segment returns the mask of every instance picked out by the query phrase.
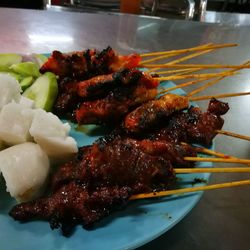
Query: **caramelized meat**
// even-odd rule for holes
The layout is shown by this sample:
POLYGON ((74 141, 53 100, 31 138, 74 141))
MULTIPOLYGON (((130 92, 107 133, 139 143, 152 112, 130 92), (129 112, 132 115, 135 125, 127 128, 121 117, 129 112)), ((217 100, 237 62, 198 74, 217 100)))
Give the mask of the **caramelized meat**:
POLYGON ((10 212, 10 215, 16 220, 25 221, 33 219, 43 219, 49 221, 52 229, 59 228, 61 227, 62 231, 65 236, 69 235, 76 224, 80 224, 86 227, 99 220, 111 212, 124 206, 127 202, 130 195, 130 187, 111 187, 113 188, 105 187, 99 188, 90 194, 86 187, 75 182, 71 182, 57 189, 51 196, 33 201, 16 205, 10 212))
POLYGON ((153 99, 157 93, 157 89, 149 89, 144 86, 146 85, 138 84, 137 85, 127 86, 122 85, 122 86, 117 87, 108 94, 105 98, 92 101, 87 101, 82 103, 80 107, 75 112, 76 119, 79 124, 115 124, 121 121, 122 118, 132 109, 136 107, 140 104, 153 99))
POLYGON ((214 137, 217 135, 216 130, 220 130, 224 124, 224 120, 220 115, 226 113, 229 108, 227 103, 224 103, 214 99, 212 99, 209 104, 208 111, 203 113, 199 108, 195 107, 189 108, 187 112, 180 112, 174 115, 167 121, 167 125, 159 130, 152 133, 150 137, 156 139, 161 140, 165 140, 175 142, 181 142, 196 143, 208 146, 210 146, 214 137))
POLYGON ((16 220, 25 221, 32 219, 40 219, 49 220, 52 228, 56 228, 61 227, 64 234, 68 234, 75 224, 80 224, 87 226, 92 224, 104 216, 126 204, 131 194, 166 189, 174 182, 175 178, 170 162, 163 159, 162 157, 149 155, 120 141, 114 144, 108 145, 104 142, 95 143, 93 146, 85 148, 80 153, 80 157, 76 158, 74 162, 69 163, 61 167, 54 177, 52 195, 30 202, 17 205, 10 211, 10 215, 16 220))
POLYGON ((141 133, 153 127, 162 122, 163 119, 168 117, 175 112, 181 110, 188 108, 189 105, 188 98, 173 94, 167 94, 156 100, 152 100, 140 106, 126 116, 124 122, 124 127, 127 132, 134 133, 141 133))
POLYGON ((131 84, 135 85, 139 83, 146 86, 148 88, 155 88, 158 86, 159 82, 149 75, 140 71, 136 69, 128 69, 126 68, 114 73, 107 75, 100 75, 84 81, 77 83, 78 87, 78 95, 81 97, 86 98, 102 96, 116 86, 123 85, 131 85, 131 84))
POLYGON ((41 67, 40 72, 43 73, 48 72, 46 71, 52 72, 59 76, 61 80, 65 77, 69 77, 73 79, 81 80, 88 79, 94 76, 106 74, 114 72, 125 67, 130 68, 137 67, 140 61, 140 56, 136 54, 125 56, 119 55, 111 48, 109 47, 100 52, 94 49, 90 50, 80 51, 67 54, 62 53, 58 51, 53 51, 51 56, 45 64, 41 67))

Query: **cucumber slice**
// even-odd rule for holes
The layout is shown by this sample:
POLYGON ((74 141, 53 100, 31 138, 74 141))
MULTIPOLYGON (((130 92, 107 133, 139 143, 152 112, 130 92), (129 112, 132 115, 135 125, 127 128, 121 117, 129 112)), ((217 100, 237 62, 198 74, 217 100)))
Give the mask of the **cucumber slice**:
POLYGON ((58 87, 56 78, 55 74, 54 74, 50 72, 46 72, 46 73, 39 77, 30 87, 26 89, 22 96, 24 96, 35 101, 35 107, 37 108, 41 108, 47 111, 51 111, 53 105, 58 93, 58 87))
POLYGON ((29 77, 25 77, 25 78, 21 80, 20 85, 23 91, 27 89, 34 81, 34 78, 31 76, 27 76, 29 77))
POLYGON ((27 76, 39 77, 42 74, 40 74, 38 65, 32 62, 21 62, 23 63, 14 64, 11 66, 10 67, 14 72, 22 75, 27 76))
POLYGON ((12 65, 12 64, 16 64, 21 62, 22 60, 22 56, 17 54, 0 54, 0 66, 4 66, 8 67, 12 65))
POLYGON ((8 66, 0 65, 0 72, 10 72, 13 70, 10 70, 8 66))

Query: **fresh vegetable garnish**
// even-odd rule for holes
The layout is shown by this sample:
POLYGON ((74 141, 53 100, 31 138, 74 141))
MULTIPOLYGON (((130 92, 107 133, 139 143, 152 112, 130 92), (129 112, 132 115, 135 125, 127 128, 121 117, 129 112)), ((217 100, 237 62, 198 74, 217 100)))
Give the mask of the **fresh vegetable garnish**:
POLYGON ((58 93, 58 89, 57 80, 55 74, 48 72, 45 73, 45 74, 41 76, 28 88, 27 88, 23 94, 26 97, 31 99, 35 101, 35 107, 37 108, 41 108, 47 111, 51 111, 53 105, 58 93))

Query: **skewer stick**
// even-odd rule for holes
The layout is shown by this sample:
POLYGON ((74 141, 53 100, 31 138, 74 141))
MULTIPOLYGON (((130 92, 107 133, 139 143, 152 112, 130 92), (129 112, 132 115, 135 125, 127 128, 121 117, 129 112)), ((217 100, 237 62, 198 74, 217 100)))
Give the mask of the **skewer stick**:
MULTIPOLYGON (((194 95, 195 94, 196 94, 216 84, 220 81, 226 77, 227 76, 221 76, 223 77, 219 77, 219 78, 207 83, 204 85, 189 93, 188 95, 189 97, 194 95)), ((234 69, 226 72, 235 72, 239 70, 245 68, 243 67, 247 65, 249 66, 250 61, 248 61, 243 64, 238 66, 241 66, 237 69, 234 69)))
POLYGON ((216 130, 215 132, 219 134, 220 134, 233 137, 241 139, 250 141, 250 136, 243 135, 227 131, 221 130, 216 130))
POLYGON ((233 75, 233 73, 227 72, 222 72, 218 73, 214 73, 200 74, 195 74, 176 76, 173 75, 164 77, 155 77, 153 78, 159 81, 172 80, 177 80, 191 78, 204 78, 208 77, 212 78, 215 77, 224 76, 233 75))
MULTIPOLYGON (((235 69, 239 69, 250 68, 250 65, 246 64, 247 65, 229 65, 211 64, 206 64, 208 65, 202 64, 172 64, 172 61, 171 63, 165 64, 145 64, 139 65, 146 68, 179 68, 183 69, 190 68, 210 69, 222 69, 226 68, 235 69)), ((182 57, 181 59, 178 60, 182 60, 182 57)), ((175 62, 174 60, 173 62, 175 62)))
POLYGON ((190 48, 184 49, 174 50, 166 51, 156 52, 140 54, 141 57, 146 57, 162 55, 169 54, 180 53, 178 54, 186 53, 194 51, 205 50, 203 49, 211 48, 215 49, 222 48, 238 46, 238 44, 214 44, 211 43, 207 44, 190 48))
POLYGON ((237 158, 230 155, 227 155, 223 153, 212 150, 205 148, 195 147, 196 152, 206 154, 211 155, 222 158, 232 158, 237 159, 237 158))
POLYGON ((243 180, 241 181, 237 181, 224 183, 208 185, 204 186, 196 187, 184 188, 180 189, 163 191, 159 192, 146 193, 134 195, 130 197, 130 200, 142 199, 149 198, 159 197, 178 194, 183 194, 193 192, 210 190, 217 189, 234 187, 246 185, 250 185, 250 180, 243 180))
MULTIPOLYGON (((196 53, 189 55, 186 56, 179 59, 174 60, 169 62, 163 65, 170 65, 177 64, 184 61, 188 60, 201 55, 208 53, 214 50, 215 49, 207 49, 209 50, 201 51, 200 53, 200 51, 196 53)), ((146 72, 150 72, 159 70, 162 67, 157 67, 159 68, 155 68, 147 70, 146 72)))
POLYGON ((168 54, 164 54, 160 56, 158 56, 154 58, 149 59, 142 61, 141 60, 140 66, 145 64, 161 60, 169 58, 175 56, 182 54, 178 52, 175 53, 168 54))
POLYGON ((223 168, 178 168, 174 169, 174 171, 176 174, 189 173, 235 173, 250 172, 250 167, 244 167, 246 168, 238 167, 227 168, 221 167, 223 168))
POLYGON ((226 94, 210 95, 202 96, 189 98, 190 101, 198 101, 205 100, 213 98, 223 98, 234 97, 246 95, 250 95, 250 92, 240 92, 238 93, 232 93, 226 94))
POLYGON ((246 159, 230 158, 226 158, 228 159, 223 158, 219 158, 203 157, 184 157, 184 160, 188 161, 205 162, 215 162, 232 163, 249 164, 250 164, 250 159, 246 159))
POLYGON ((200 45, 193 47, 185 49, 172 50, 160 51, 148 53, 140 54, 141 57, 145 57, 158 56, 164 55, 181 54, 186 53, 199 50, 207 49, 208 47, 221 46, 212 43, 208 43, 206 44, 200 45))
POLYGON ((196 80, 189 81, 175 86, 167 88, 157 93, 159 94, 163 94, 173 90, 181 88, 195 84, 209 79, 212 77, 205 77, 207 78, 203 78, 196 80))
MULTIPOLYGON (((176 73, 186 72, 188 70, 193 70, 190 68, 186 68, 188 69, 178 69, 163 71, 158 71, 157 74, 162 75, 176 73)), ((198 71, 198 68, 197 69, 198 71)))
POLYGON ((199 68, 194 68, 192 69, 187 69, 186 71, 174 74, 175 76, 178 75, 183 75, 188 73, 192 73, 202 70, 199 68))

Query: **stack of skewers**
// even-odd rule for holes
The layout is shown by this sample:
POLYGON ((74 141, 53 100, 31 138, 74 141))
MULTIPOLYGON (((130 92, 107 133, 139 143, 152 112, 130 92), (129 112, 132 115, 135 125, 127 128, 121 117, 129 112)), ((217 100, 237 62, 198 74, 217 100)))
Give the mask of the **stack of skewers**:
POLYGON ((153 53, 141 55, 134 54, 126 56, 118 55, 109 47, 100 53, 95 50, 65 54, 55 51, 46 63, 41 67, 41 72, 51 71, 59 76, 59 94, 53 111, 60 116, 68 118, 76 122, 80 125, 87 124, 107 125, 113 128, 112 132, 90 145, 80 148, 74 159, 59 167, 58 171, 52 176, 49 195, 33 201, 16 205, 9 213, 13 218, 23 221, 36 218, 49 220, 52 228, 61 227, 64 234, 70 233, 73 226, 79 223, 87 227, 111 212, 126 205, 129 200, 148 198, 173 194, 250 184, 250 180, 182 189, 172 189, 176 182, 176 173, 224 172, 250 172, 250 167, 238 168, 194 168, 194 162, 218 162, 250 164, 250 160, 240 159, 207 149, 212 143, 213 138, 218 134, 222 134, 248 139, 248 137, 221 130, 224 122, 222 116, 229 111, 229 105, 216 99, 250 94, 249 92, 192 97, 196 94, 217 83, 226 77, 231 76, 241 69, 250 68, 250 64, 246 62, 240 65, 217 65, 179 64, 185 61, 220 48, 236 46, 232 44, 216 45, 212 43, 188 49, 153 53), (176 95, 168 92, 200 82, 204 84, 186 96, 176 95), (171 80, 184 80, 190 78, 190 81, 182 83, 170 88, 159 90, 162 81, 171 80), (190 106, 190 101, 198 101, 211 99, 206 112, 202 112, 198 107, 190 106), (228 68, 230 70, 214 73, 194 73, 202 70, 228 68), (154 62, 185 54, 189 54, 174 60, 159 64, 151 64, 154 62), (198 153, 216 156, 207 158, 197 156, 198 153), (193 146, 194 142, 205 147, 193 146), (148 68, 143 72, 137 68, 148 68), (145 57, 151 58, 141 61, 145 57))

